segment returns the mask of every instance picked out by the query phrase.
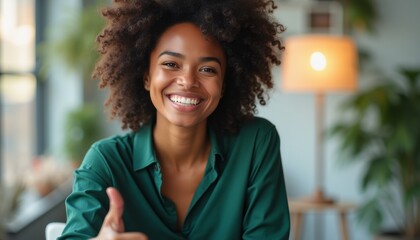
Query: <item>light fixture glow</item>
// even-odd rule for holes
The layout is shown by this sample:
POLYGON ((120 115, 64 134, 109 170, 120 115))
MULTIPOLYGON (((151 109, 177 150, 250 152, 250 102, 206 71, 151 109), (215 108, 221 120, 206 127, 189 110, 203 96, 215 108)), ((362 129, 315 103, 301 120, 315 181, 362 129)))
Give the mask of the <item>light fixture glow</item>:
POLYGON ((313 53, 312 54, 310 58, 310 63, 312 68, 317 71, 321 71, 325 69, 327 63, 326 58, 324 54, 318 51, 317 51, 313 53))
POLYGON ((334 200, 325 195, 323 190, 324 186, 324 135, 324 95, 331 91, 345 91, 354 90, 357 85, 357 52, 352 39, 348 37, 329 35, 299 35, 301 36, 288 37, 285 42, 286 51, 282 59, 281 80, 282 88, 287 91, 296 92, 311 92, 315 93, 315 134, 316 138, 315 155, 315 181, 316 187, 313 194, 309 199, 305 199, 305 202, 319 203, 323 204, 327 203, 331 204, 334 200))

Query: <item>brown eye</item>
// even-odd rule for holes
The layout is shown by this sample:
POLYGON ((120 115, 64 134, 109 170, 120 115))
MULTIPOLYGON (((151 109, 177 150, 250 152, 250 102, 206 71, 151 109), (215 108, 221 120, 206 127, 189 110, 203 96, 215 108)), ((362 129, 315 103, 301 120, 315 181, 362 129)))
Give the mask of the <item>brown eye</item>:
POLYGON ((176 63, 172 62, 165 62, 163 63, 162 64, 162 65, 168 68, 174 68, 178 69, 179 67, 176 63))
POLYGON ((217 74, 215 73, 217 73, 216 69, 209 67, 204 67, 200 69, 200 72, 211 73, 217 74))

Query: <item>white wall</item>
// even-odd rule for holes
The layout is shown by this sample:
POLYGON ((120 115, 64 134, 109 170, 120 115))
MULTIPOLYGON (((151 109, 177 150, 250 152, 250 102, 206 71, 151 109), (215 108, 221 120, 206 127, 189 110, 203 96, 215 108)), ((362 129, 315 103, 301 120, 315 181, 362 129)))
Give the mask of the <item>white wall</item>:
MULTIPOLYGON (((295 94, 282 92, 278 84, 280 80, 279 68, 272 70, 277 84, 267 107, 259 107, 259 115, 268 118, 276 125, 281 137, 281 146, 287 189, 290 198, 298 198, 310 195, 314 188, 315 137, 314 116, 314 96, 310 94, 295 94)), ((359 82, 362 87, 372 82, 376 74, 396 75, 395 70, 400 65, 420 67, 420 29, 417 25, 420 21, 420 0, 375 0, 380 21, 375 25, 376 33, 372 35, 365 33, 357 33, 353 36, 358 45, 367 49, 372 56, 376 68, 363 73, 359 77, 359 82)), ((360 202, 364 198, 359 189, 360 174, 363 170, 363 165, 339 165, 340 153, 337 148, 337 142, 330 138, 326 140, 325 149, 325 189, 328 195, 338 200, 360 202)), ((339 239, 339 227, 336 215, 329 213, 318 223, 320 219, 312 214, 305 219, 303 239, 339 239), (324 231, 314 231, 320 228, 324 231)), ((348 93, 336 93, 326 95, 325 120, 326 127, 330 126, 339 116, 337 105, 350 94, 348 93)), ((358 224, 353 213, 349 215, 351 239, 363 240, 372 238, 363 227, 358 224)))

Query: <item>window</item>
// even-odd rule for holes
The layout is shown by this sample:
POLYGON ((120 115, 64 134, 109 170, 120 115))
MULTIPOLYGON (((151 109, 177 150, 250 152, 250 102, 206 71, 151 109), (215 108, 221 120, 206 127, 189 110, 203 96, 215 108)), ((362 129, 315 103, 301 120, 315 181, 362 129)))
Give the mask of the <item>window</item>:
MULTIPOLYGON (((40 61, 46 59, 40 58, 37 47, 41 43, 50 43, 44 40, 55 40, 69 29, 63 29, 61 22, 67 22, 67 17, 76 18, 83 8, 97 2, 92 0, 66 1, 30 0, 0 0, 0 182, 9 185, 23 178, 25 171, 38 166, 39 161, 33 161, 37 156, 47 155, 60 164, 65 165, 66 157, 63 151, 64 140, 63 133, 65 118, 69 112, 83 103, 83 82, 78 71, 63 72, 66 66, 61 60, 54 61, 53 70, 49 70, 47 79, 41 79, 44 75, 39 76, 40 61), (43 38, 47 28, 54 31, 48 31, 48 37, 43 38), (55 29, 58 25, 62 29, 55 29)), ((54 54, 54 60, 59 58, 54 54)))
POLYGON ((36 65, 35 60, 35 48, 36 44, 35 25, 35 0, 0 0, 0 93, 0 131, 1 129, 0 181, 8 185, 12 184, 22 177, 21 173, 30 166, 33 158, 37 152, 36 140, 37 130, 37 98, 36 93, 38 89, 37 82, 37 78, 35 74, 36 65))

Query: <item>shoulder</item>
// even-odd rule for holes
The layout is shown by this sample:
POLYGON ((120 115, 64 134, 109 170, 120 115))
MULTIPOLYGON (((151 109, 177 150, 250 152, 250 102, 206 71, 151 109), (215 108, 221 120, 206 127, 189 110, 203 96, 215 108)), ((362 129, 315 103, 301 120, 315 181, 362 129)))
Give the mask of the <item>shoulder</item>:
POLYGON ((92 145, 86 156, 87 158, 92 157, 96 158, 99 157, 105 159, 112 159, 119 158, 132 155, 133 149, 133 143, 134 133, 126 133, 122 135, 117 135, 111 136, 107 138, 102 139, 92 144, 92 145))
POLYGON ((127 165, 131 157, 133 152, 132 147, 133 146, 132 141, 133 135, 132 133, 128 133, 123 135, 117 135, 102 139, 92 144, 92 145, 86 154, 81 165, 82 168, 91 169, 95 169, 95 171, 104 171, 111 172, 111 168, 119 167, 120 168, 122 164, 127 165))
POLYGON ((246 121, 244 123, 240 129, 238 133, 239 136, 244 135, 264 135, 273 132, 277 133, 277 131, 275 125, 268 120, 264 118, 260 117, 253 117, 253 118, 246 121))
POLYGON ((262 144, 268 141, 272 141, 279 138, 279 136, 275 125, 268 120, 264 118, 258 117, 253 117, 253 118, 245 121, 242 125, 237 133, 233 134, 228 134, 222 135, 225 143, 225 147, 228 148, 232 147, 234 145, 240 145, 244 146, 257 145, 262 144))
POLYGON ((92 148, 101 149, 101 150, 106 149, 110 149, 130 146, 133 140, 134 133, 127 133, 126 134, 120 135, 116 135, 112 136, 99 140, 92 145, 92 148))
POLYGON ((252 118, 246 121, 245 120, 244 126, 248 126, 260 128, 270 128, 275 127, 275 125, 267 119, 262 117, 258 117, 256 116, 252 118))

